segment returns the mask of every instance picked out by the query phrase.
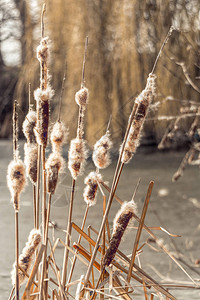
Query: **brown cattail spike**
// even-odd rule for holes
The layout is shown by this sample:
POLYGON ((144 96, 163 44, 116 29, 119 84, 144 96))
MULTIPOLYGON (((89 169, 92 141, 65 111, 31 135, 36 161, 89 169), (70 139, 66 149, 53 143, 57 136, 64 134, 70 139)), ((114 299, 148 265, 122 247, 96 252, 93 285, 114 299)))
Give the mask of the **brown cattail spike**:
POLYGON ((112 146, 112 142, 110 139, 110 134, 108 130, 106 133, 106 134, 99 139, 94 146, 93 157, 93 161, 95 165, 98 169, 102 169, 107 167, 110 163, 110 155, 109 150, 110 150, 112 146))
POLYGON ((103 268, 110 265, 112 262, 115 256, 116 252, 118 248, 123 235, 130 221, 133 217, 133 213, 136 213, 136 205, 134 201, 129 201, 131 202, 125 202, 117 213, 113 222, 113 231, 111 239, 105 255, 103 261, 103 268))
POLYGON ((26 167, 26 171, 27 175, 32 183, 35 184, 36 184, 37 180, 37 167, 38 151, 38 147, 36 143, 25 143, 24 148, 24 163, 26 167))
POLYGON ((88 206, 92 206, 96 204, 96 198, 98 186, 98 182, 99 184, 102 180, 102 178, 100 174, 95 172, 90 172, 88 176, 86 177, 84 182, 87 186, 85 187, 83 195, 84 199, 88 206))
POLYGON ((50 138, 52 146, 52 151, 54 152, 58 151, 59 152, 61 151, 61 147, 66 140, 68 133, 68 131, 65 126, 61 121, 57 121, 54 125, 52 130, 50 138))
POLYGON ((76 180, 83 170, 87 156, 87 151, 85 145, 85 141, 82 139, 76 138, 72 140, 71 141, 69 152, 69 154, 68 167, 71 173, 72 177, 76 180))
POLYGON ((63 167, 64 165, 64 161, 62 157, 59 152, 57 153, 53 153, 55 152, 51 153, 46 163, 47 177, 47 189, 48 193, 54 194, 57 185, 58 177, 60 171, 63 167))
POLYGON ((19 159, 18 159, 10 162, 10 163, 8 166, 7 177, 7 181, 8 187, 10 191, 12 197, 11 201, 12 200, 14 207, 14 208, 17 212, 19 209, 19 198, 20 194, 23 190, 25 186, 26 181, 25 172, 25 167, 23 162, 19 159))
POLYGON ((83 109, 85 109, 88 102, 89 94, 88 89, 85 87, 81 88, 75 95, 75 98, 76 102, 78 105, 83 107, 83 109))
POLYGON ((156 78, 155 74, 150 73, 148 77, 146 86, 145 88, 137 98, 135 101, 138 105, 133 121, 131 125, 130 129, 125 146, 121 161, 124 163, 128 163, 136 151, 136 150, 139 145, 140 137, 142 128, 149 108, 155 94, 156 86, 155 82, 156 78))
MULTIPOLYGON (((33 258, 34 253, 41 241, 41 234, 39 230, 37 230, 33 229, 30 233, 29 236, 28 241, 22 251, 22 253, 19 257, 19 265, 24 271, 28 273, 30 271, 31 265, 33 258)), ((19 269, 19 285, 22 285, 24 282, 26 278, 24 273, 19 269)), ((13 268, 13 269, 11 273, 12 284, 14 285, 15 283, 15 276, 16 268, 14 263, 13 268)))
POLYGON ((36 112, 32 110, 30 110, 26 116, 24 121, 23 124, 23 132, 26 138, 28 143, 36 143, 36 138, 35 134, 34 129, 36 126, 37 119, 36 112))

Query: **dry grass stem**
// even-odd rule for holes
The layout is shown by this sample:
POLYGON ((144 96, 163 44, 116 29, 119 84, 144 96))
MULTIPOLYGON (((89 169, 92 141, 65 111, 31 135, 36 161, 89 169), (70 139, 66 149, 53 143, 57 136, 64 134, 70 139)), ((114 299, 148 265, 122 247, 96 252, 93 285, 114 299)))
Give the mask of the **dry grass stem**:
POLYGON ((127 279, 128 283, 130 283, 131 275, 132 270, 136 255, 137 249, 138 249, 139 241, 142 231, 145 218, 147 212, 148 206, 150 199, 152 191, 154 184, 154 183, 152 180, 149 185, 145 201, 142 212, 141 217, 141 221, 138 228, 136 236, 132 253, 131 261, 128 273, 127 279))

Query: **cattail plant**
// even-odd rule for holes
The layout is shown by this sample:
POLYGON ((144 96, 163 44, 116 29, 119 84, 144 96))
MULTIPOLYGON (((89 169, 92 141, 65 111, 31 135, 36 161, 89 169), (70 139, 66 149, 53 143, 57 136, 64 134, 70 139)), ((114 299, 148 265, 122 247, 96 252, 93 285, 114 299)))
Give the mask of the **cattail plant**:
POLYGON ((16 270, 15 275, 15 300, 19 300, 19 276, 18 272, 19 258, 19 248, 18 217, 19 209, 20 195, 23 190, 25 186, 26 181, 25 172, 25 168, 24 164, 20 158, 19 156, 18 145, 18 115, 16 109, 17 102, 15 100, 14 104, 13 115, 13 158, 14 158, 10 163, 8 167, 7 178, 7 182, 11 195, 11 200, 12 200, 15 212, 15 241, 16 259, 15 266, 16 270))
POLYGON ((37 175, 38 153, 38 145, 36 141, 35 129, 36 127, 37 120, 37 116, 36 112, 32 109, 31 104, 31 85, 29 82, 29 109, 28 114, 27 114, 23 123, 23 132, 27 140, 27 143, 25 143, 24 148, 24 163, 26 167, 26 172, 27 176, 30 180, 33 186, 33 196, 34 218, 34 226, 36 229, 36 214, 37 216, 36 207, 36 189, 37 175))
POLYGON ((95 205, 96 201, 97 190, 98 188, 98 182, 99 184, 102 180, 102 176, 98 173, 94 172, 90 172, 88 176, 86 177, 84 182, 86 185, 83 195, 85 203, 86 201, 87 206, 91 206, 95 205))
POLYGON ((52 152, 49 157, 46 163, 47 177, 47 192, 53 195, 55 192, 58 180, 58 177, 59 173, 63 168, 64 164, 64 160, 59 152, 58 153, 52 152))
POLYGON ((37 104, 37 128, 36 132, 37 140, 38 144, 43 146, 46 147, 47 145, 48 139, 48 135, 49 113, 49 102, 52 98, 54 94, 54 91, 51 86, 49 82, 50 77, 48 73, 49 73, 47 66, 48 65, 49 49, 49 41, 48 37, 43 37, 40 42, 40 44, 37 49, 37 57, 40 63, 41 72, 40 81, 40 88, 39 88, 34 92, 34 96, 37 104))
MULTIPOLYGON (((85 144, 85 140, 83 139, 84 131, 84 118, 86 107, 88 101, 89 95, 88 90, 85 86, 85 75, 84 77, 85 69, 86 55, 88 43, 88 37, 86 37, 83 63, 82 72, 82 79, 81 88, 75 95, 75 100, 79 107, 79 111, 77 131, 77 135, 75 139, 71 140, 69 152, 68 157, 68 167, 70 171, 72 178, 72 190, 70 200, 67 229, 66 242, 67 246, 71 245, 70 244, 72 214, 74 197, 75 185, 76 180, 78 176, 82 174, 86 160, 87 156, 87 152, 85 144)), ((67 269, 68 257, 69 251, 66 246, 64 255, 63 264, 62 283, 64 287, 66 283, 67 269)))
POLYGON ((126 230, 129 223, 132 219, 133 217, 133 213, 136 213, 137 207, 136 208, 136 204, 133 200, 129 202, 124 202, 120 209, 117 213, 114 219, 113 224, 113 231, 111 239, 105 255, 103 261, 103 268, 110 265, 112 262, 114 258, 122 238, 126 230))
MULTIPOLYGON (((28 239, 28 241, 22 251, 22 253, 19 257, 19 268, 20 266, 23 270, 23 271, 19 269, 19 286, 21 286, 24 282, 26 278, 26 277, 25 273, 29 273, 31 266, 33 260, 34 254, 37 248, 41 241, 41 234, 39 230, 37 230, 33 229, 30 233, 28 239)), ((13 286, 15 283, 16 269, 14 265, 12 270, 11 275, 13 286)))
MULTIPOLYGON (((90 207, 95 205, 96 203, 96 198, 98 186, 99 184, 102 180, 102 175, 97 172, 90 172, 88 176, 85 178, 84 182, 86 185, 83 195, 84 200, 86 203, 87 204, 83 219, 81 229, 82 230, 84 229, 86 220, 88 213, 90 207)), ((68 285, 71 281, 71 280, 75 266, 76 260, 77 259, 75 255, 73 258, 72 264, 69 275, 68 280, 68 285)), ((78 245, 81 241, 81 234, 78 239, 78 245)), ((79 252, 78 251, 77 248, 75 253, 79 252)), ((67 291, 69 290, 68 288, 67 291)))
POLYGON ((152 73, 150 73, 148 77, 146 87, 136 99, 135 102, 138 105, 135 114, 134 118, 131 124, 131 126, 129 132, 121 159, 122 163, 128 163, 133 156, 139 144, 141 132, 148 110, 151 103, 155 94, 155 85, 156 75, 152 73))
POLYGON ((110 156, 110 150, 112 146, 112 142, 110 139, 110 134, 109 130, 107 130, 105 135, 104 135, 95 143, 94 147, 93 156, 92 156, 94 164, 95 164, 96 168, 101 169, 108 167, 111 161, 110 156))
POLYGON ((147 81, 146 87, 139 96, 134 104, 129 120, 128 124, 122 145, 120 149, 120 153, 112 183, 112 185, 107 205, 103 219, 101 225, 92 256, 85 277, 84 285, 85 287, 88 283, 93 264, 95 260, 100 242, 105 226, 106 221, 114 196, 122 171, 124 164, 129 162, 135 152, 138 145, 139 140, 142 127, 148 111, 149 106, 152 100, 155 93, 155 81, 156 77, 154 73, 157 63, 162 51, 174 29, 175 28, 171 27, 161 47, 154 64, 152 71, 149 75, 147 81), (132 130, 129 129, 132 127, 132 130), (131 139, 134 138, 134 140, 131 139))

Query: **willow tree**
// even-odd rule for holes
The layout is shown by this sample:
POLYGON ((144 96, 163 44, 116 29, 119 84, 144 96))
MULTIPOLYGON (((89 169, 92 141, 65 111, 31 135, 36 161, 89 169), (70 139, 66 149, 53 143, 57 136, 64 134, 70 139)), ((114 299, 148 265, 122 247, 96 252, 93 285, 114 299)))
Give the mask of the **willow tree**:
MULTIPOLYGON (((199 94, 187 83, 181 63, 185 65, 192 80, 198 85, 199 67, 198 57, 199 47, 198 40, 199 28, 197 23, 200 4, 198 0, 192 0, 187 6, 183 0, 177 1, 164 0, 158 1, 143 1, 97 0, 93 1, 89 0, 59 0, 53 1, 47 0, 47 12, 45 18, 45 27, 46 33, 52 41, 52 55, 51 62, 52 84, 57 92, 52 103, 52 110, 56 111, 61 87, 63 74, 66 68, 66 83, 63 100, 62 115, 70 130, 71 137, 75 136, 75 121, 77 117, 77 109, 74 99, 75 92, 80 89, 84 43, 87 34, 89 38, 85 76, 87 86, 90 92, 86 121, 86 137, 90 144, 97 140, 105 130, 110 114, 112 114, 112 131, 114 138, 121 139, 135 96, 144 88, 147 76, 151 70, 161 44, 171 24, 178 27, 180 31, 175 32, 169 41, 158 64, 156 69, 158 89, 157 100, 161 103, 158 109, 158 114, 177 114, 179 106, 178 102, 165 101, 169 95, 176 99, 192 99, 197 101, 199 94)), ((21 93, 31 78, 26 75, 31 73, 35 83, 35 65, 33 59, 27 60, 27 66, 21 74, 17 88, 17 93, 21 93)), ((159 121, 151 121, 146 124, 145 129, 146 135, 153 137, 157 140, 161 137, 166 124, 159 121)), ((32 35, 26 36, 28 40, 32 35)), ((23 102, 28 100, 23 97, 23 102)))

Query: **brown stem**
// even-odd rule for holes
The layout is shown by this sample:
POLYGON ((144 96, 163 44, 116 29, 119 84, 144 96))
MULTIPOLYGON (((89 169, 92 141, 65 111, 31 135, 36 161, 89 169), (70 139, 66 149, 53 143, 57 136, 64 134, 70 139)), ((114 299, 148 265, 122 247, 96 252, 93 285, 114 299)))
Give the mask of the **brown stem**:
POLYGON ((82 80, 81 87, 83 88, 85 85, 85 69, 86 57, 87 53, 88 41, 88 36, 86 36, 85 44, 84 57, 83 61, 82 74, 82 80))
POLYGON ((66 282, 67 270, 68 258, 69 252, 68 247, 70 246, 71 230, 72 226, 71 224, 72 220, 72 216, 73 204, 74 200, 75 186, 76 180, 74 179, 72 179, 72 187, 70 201, 69 212, 68 217, 68 221, 66 237, 66 243, 67 247, 65 247, 64 253, 63 266, 62 281, 62 285, 65 286, 66 282))
MULTIPOLYGON (((77 258, 74 254, 74 256, 72 260, 72 264, 68 280, 67 284, 69 284, 71 281, 73 273, 75 267, 75 263, 76 263, 77 258)), ((83 219, 82 223, 81 230, 84 230, 84 228, 87 217, 89 209, 89 205, 87 205, 83 219)), ((82 236, 80 234, 77 242, 77 244, 80 244, 82 236)), ((77 254, 78 252, 76 249, 75 253, 77 254)), ((67 289, 68 292, 69 288, 69 286, 67 289)))
MULTIPOLYGON (((40 285, 40 293, 39 300, 43 300, 43 292, 44 282, 46 267, 46 260, 47 248, 48 232, 48 227, 50 215, 51 201, 52 196, 53 195, 49 194, 48 203, 47 215, 46 219, 45 228, 44 242, 45 248, 43 255, 43 260, 41 276, 40 285)), ((45 294, 46 296, 46 293, 45 294)))
POLYGON ((18 220, 18 211, 15 211, 15 249, 16 263, 15 286, 15 299, 18 300, 19 300, 19 237, 18 220))
POLYGON ((40 200, 40 174, 41 158, 41 145, 39 145, 38 148, 38 153, 37 170, 37 183, 36 187, 37 185, 36 196, 36 213, 37 211, 36 220, 36 228, 39 229, 39 217, 40 213, 39 208, 40 204, 39 206, 40 200))
MULTIPOLYGON (((65 69, 64 71, 64 72, 61 91, 59 102, 58 118, 59 123, 60 121, 61 110, 62 104, 62 100, 64 89, 65 82, 66 78, 66 71, 65 69)), ((65 68, 66 70, 66 65, 65 63, 65 68)))
POLYGON ((33 206, 34 220, 34 227, 36 230, 36 222, 37 216, 36 201, 36 187, 33 183, 33 206))
POLYGON ((8 300, 11 300, 12 298, 12 296, 15 290, 15 284, 12 289, 9 297, 8 300))
MULTIPOLYGON (((127 281, 129 283, 130 283, 132 271, 135 260, 137 250, 139 243, 139 241, 143 227, 144 221, 146 214, 147 210, 151 195, 154 183, 152 180, 149 185, 146 197, 143 208, 141 216, 141 221, 140 221, 136 236, 132 253, 131 261, 128 272, 127 281)), ((128 289, 127 290, 128 292, 128 289)))
POLYGON ((44 14, 46 10, 46 5, 44 2, 41 15, 41 36, 43 39, 44 35, 44 14))

